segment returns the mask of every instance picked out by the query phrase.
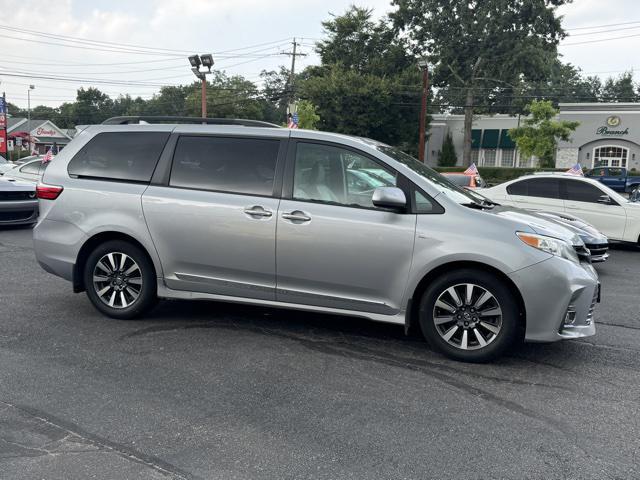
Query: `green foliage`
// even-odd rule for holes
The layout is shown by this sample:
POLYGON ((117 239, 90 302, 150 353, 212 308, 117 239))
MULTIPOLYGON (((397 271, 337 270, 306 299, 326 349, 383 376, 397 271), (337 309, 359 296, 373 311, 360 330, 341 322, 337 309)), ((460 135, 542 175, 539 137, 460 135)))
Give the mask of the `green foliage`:
POLYGON ((299 118, 299 128, 305 129, 316 130, 318 124, 320 120, 320 116, 317 114, 315 105, 308 101, 304 100, 297 103, 297 110, 299 118))
POLYGON ((509 130, 509 135, 516 143, 523 157, 535 156, 539 158, 543 167, 554 167, 554 158, 558 139, 568 141, 572 132, 579 126, 579 122, 555 119, 559 111, 554 108, 551 101, 534 101, 527 107, 530 117, 525 119, 522 126, 509 130))
POLYGON ((443 142, 442 148, 439 154, 438 158, 438 162, 439 166, 448 167, 455 166, 457 162, 457 155, 451 134, 447 133, 443 142))

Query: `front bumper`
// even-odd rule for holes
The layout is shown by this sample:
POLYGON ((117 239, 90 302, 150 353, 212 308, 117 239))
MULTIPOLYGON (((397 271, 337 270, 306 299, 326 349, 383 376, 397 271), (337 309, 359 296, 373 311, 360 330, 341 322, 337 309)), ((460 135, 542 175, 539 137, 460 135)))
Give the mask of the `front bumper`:
POLYGON ((38 202, 35 198, 34 200, 2 201, 0 201, 0 226, 9 225, 19 225, 32 224, 36 222, 38 217, 38 202))
POLYGON ((594 263, 602 262, 606 261, 609 257, 608 251, 609 247, 609 243, 605 243, 601 244, 585 244, 586 248, 591 252, 591 261, 594 263))
POLYGON ((591 264, 585 262, 578 264, 556 257, 552 258, 512 273, 509 276, 519 290, 523 298, 526 312, 526 325, 525 340, 529 342, 550 342, 567 339, 591 336, 595 334, 594 309, 599 297, 599 284, 597 274, 591 264))

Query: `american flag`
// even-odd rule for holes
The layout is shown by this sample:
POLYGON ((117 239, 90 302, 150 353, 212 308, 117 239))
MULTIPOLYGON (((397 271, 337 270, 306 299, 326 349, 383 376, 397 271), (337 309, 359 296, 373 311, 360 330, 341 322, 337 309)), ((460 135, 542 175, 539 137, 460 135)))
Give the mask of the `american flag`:
POLYGON ((479 172, 474 162, 462 173, 465 175, 477 175, 480 173, 479 172))
POLYGON ((580 164, 578 162, 574 165, 568 170, 564 173, 572 174, 570 175, 584 176, 582 168, 580 164))
POLYGON ((292 129, 296 129, 299 128, 299 119, 298 114, 297 112, 292 115, 292 117, 290 114, 288 124, 288 128, 292 129))
POLYGON ((46 163, 51 161, 53 158, 53 147, 51 147, 42 159, 42 163, 46 163))

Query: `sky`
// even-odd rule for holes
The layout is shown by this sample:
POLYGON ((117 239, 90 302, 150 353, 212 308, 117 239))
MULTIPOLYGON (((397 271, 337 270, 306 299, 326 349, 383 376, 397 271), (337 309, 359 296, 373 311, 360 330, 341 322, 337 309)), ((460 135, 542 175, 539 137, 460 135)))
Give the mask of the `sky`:
MULTIPOLYGON (((301 43, 299 51, 308 55, 297 59, 297 70, 319 61, 312 44, 324 35, 321 22, 329 18, 331 13, 341 14, 352 4, 373 9, 379 17, 391 9, 389 0, 50 0, 0 0, 0 91, 5 91, 9 102, 27 108, 27 91, 32 84, 31 105, 57 106, 65 101, 74 101, 77 88, 94 86, 114 97, 124 93, 149 98, 163 85, 191 83, 194 79, 186 58, 189 54, 213 53, 217 68, 258 82, 261 71, 277 69, 279 65, 289 66, 291 59, 282 53, 290 51, 293 36, 301 43), (33 76, 63 77, 66 81, 38 78, 33 76), (96 45, 85 40, 112 43, 96 45)), ((564 16, 563 24, 570 34, 562 43, 559 50, 564 60, 581 68, 585 74, 595 74, 605 77, 631 69, 640 70, 640 0, 576 0, 560 8, 559 13, 564 16)), ((640 82, 640 72, 634 76, 640 82)))

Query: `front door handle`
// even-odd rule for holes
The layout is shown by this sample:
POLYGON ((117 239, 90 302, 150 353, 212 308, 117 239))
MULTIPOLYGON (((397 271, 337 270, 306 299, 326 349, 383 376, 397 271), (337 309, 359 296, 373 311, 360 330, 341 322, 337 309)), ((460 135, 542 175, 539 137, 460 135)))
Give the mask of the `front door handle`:
POLYGON ((311 220, 311 217, 305 214, 304 212, 300 211, 292 211, 294 212, 284 213, 282 214, 282 218, 294 221, 303 222, 307 222, 311 220))
POLYGON ((256 217, 270 217, 272 216, 272 212, 264 209, 263 207, 259 206, 252 206, 254 207, 246 208, 244 211, 245 214, 256 217))

